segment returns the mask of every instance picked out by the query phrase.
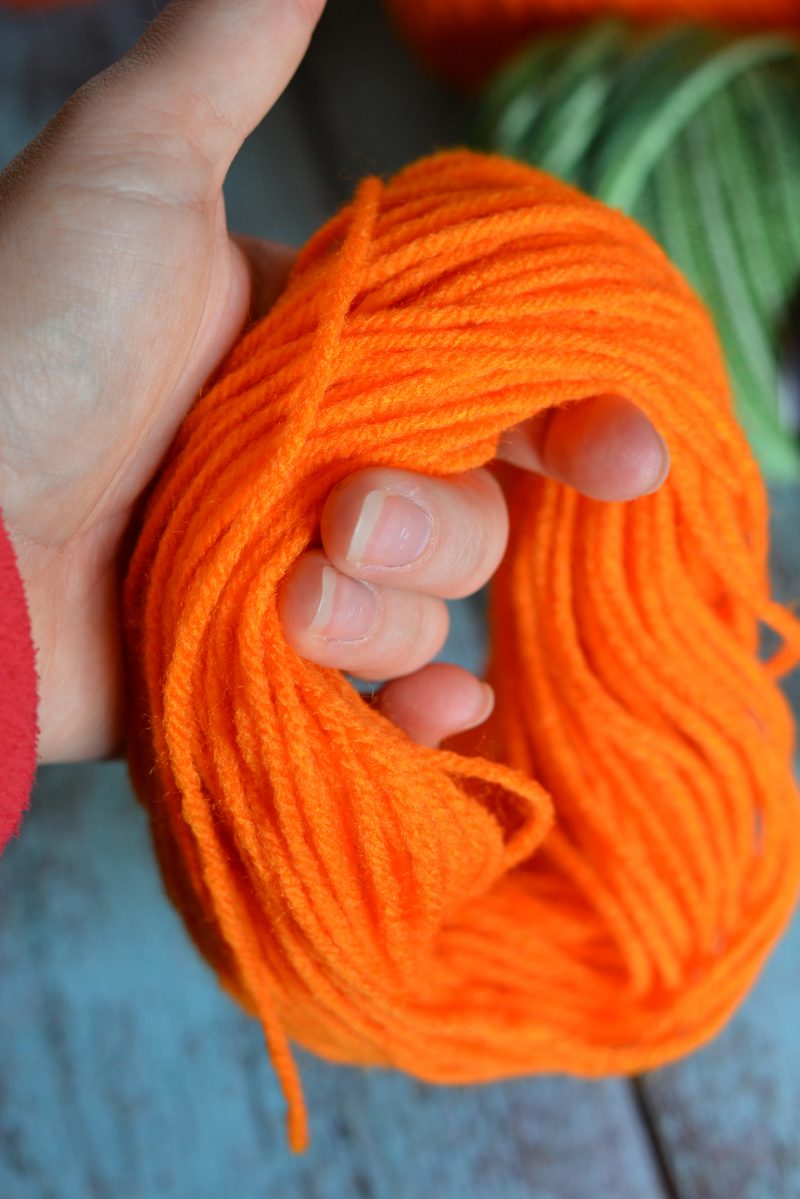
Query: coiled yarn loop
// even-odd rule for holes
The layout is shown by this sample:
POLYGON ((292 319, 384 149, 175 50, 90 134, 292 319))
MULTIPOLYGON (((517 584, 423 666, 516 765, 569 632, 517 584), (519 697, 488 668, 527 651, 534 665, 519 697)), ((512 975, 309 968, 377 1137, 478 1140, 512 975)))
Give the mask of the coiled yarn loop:
POLYGON ((286 1036, 334 1060, 392 1065, 426 1079, 448 1083, 554 1070, 588 1075, 637 1070, 667 1061, 708 1039, 741 999, 790 914, 800 873, 800 835, 789 710, 756 652, 761 621, 786 638, 772 674, 798 659, 798 625, 768 597, 765 498, 760 478, 731 411, 723 367, 709 319, 665 254, 633 222, 538 171, 500 159, 457 150, 420 162, 384 184, 374 179, 302 251, 285 293, 269 316, 247 333, 181 428, 143 517, 124 590, 133 691, 130 755, 137 790, 148 805, 164 877, 197 942, 230 990, 261 1020, 293 1110, 292 1141, 303 1143, 305 1126, 286 1036), (499 703, 476 757, 412 743, 358 696, 341 675, 301 660, 282 636, 275 595, 288 568, 315 538, 324 497, 341 478, 367 463, 447 475, 488 462, 504 429, 544 409, 603 394, 625 395, 644 409, 671 444, 673 474, 660 493, 628 505, 595 503, 554 482, 520 475, 510 497, 513 540, 492 592, 492 672, 499 703))

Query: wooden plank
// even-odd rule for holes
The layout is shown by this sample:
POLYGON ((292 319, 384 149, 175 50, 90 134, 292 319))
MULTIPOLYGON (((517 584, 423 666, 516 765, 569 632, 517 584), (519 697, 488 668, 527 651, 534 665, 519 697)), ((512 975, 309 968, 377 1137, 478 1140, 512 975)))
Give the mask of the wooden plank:
POLYGON ((282 1105, 257 1026, 234 1007, 189 944, 177 916, 164 899, 153 862, 144 815, 132 799, 121 764, 44 769, 23 833, 0 862, 0 1195, 12 1199, 217 1199, 221 1196, 407 1199, 465 1199, 501 1196, 505 1199, 657 1199, 661 1195, 645 1145, 630 1133, 633 1115, 627 1090, 613 1083, 592 1085, 564 1079, 539 1079, 485 1087, 437 1089, 389 1072, 344 1069, 301 1055, 301 1068, 312 1119, 312 1148, 304 1159, 294 1159, 284 1145, 282 1105))
POLYGON ((798 996, 800 992, 800 919, 796 922, 774 955, 750 999, 727 1029, 709 1046, 678 1065, 653 1074, 642 1081, 642 1094, 667 1163, 675 1194, 686 1199, 800 1199, 800 1038, 798 1034, 798 996))

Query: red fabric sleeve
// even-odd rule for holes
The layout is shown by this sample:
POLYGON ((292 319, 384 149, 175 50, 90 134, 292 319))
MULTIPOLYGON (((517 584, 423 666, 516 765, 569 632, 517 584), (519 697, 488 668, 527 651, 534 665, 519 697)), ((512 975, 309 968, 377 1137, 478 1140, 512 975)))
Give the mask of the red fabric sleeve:
POLYGON ((15 554, 0 515, 0 853, 8 840, 18 831, 22 815, 28 803, 36 766, 37 716, 37 686, 34 649, 31 636, 30 621, 22 581, 18 572, 15 554))

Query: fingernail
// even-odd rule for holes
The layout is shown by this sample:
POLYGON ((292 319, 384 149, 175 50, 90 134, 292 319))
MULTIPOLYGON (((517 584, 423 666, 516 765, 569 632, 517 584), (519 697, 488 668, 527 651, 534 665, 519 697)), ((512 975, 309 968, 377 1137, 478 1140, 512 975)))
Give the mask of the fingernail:
POLYGON ((376 623, 378 611, 377 599, 372 588, 361 582, 340 574, 331 566, 323 566, 320 576, 320 592, 318 605, 308 631, 332 640, 349 641, 359 640, 368 634, 376 623))
POLYGON ((416 561, 426 549, 431 537, 431 522, 429 516, 420 505, 405 497, 376 490, 368 493, 363 502, 347 553, 347 560, 351 565, 402 566, 416 561))
POLYGON ((482 682, 480 683, 483 695, 483 703, 478 705, 478 713, 472 721, 472 722, 464 726, 462 731, 467 731, 484 723, 492 713, 495 705, 495 694, 493 689, 488 683, 482 682))
POLYGON ((663 484, 666 480, 669 474, 671 466, 671 459, 669 449, 667 443, 657 430, 653 427, 653 431, 660 445, 661 451, 661 461, 660 466, 653 482, 647 490, 642 493, 644 495, 650 495, 657 491, 663 484))

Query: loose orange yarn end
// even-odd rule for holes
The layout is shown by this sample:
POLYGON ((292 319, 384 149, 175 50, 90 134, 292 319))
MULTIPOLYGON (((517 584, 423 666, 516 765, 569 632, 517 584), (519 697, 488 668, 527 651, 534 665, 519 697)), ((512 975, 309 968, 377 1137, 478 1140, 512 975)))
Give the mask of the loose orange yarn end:
POLYGON ((387 7, 401 32, 433 70, 456 83, 469 87, 481 83, 533 34, 608 17, 628 19, 641 25, 689 22, 724 26, 730 29, 800 31, 800 7, 795 0, 386 0, 387 7))
POLYGON ((457 151, 420 162, 384 184, 374 179, 302 250, 285 293, 269 316, 248 332, 182 426, 147 505, 125 583, 124 610, 133 690, 130 759, 134 783, 148 808, 165 883, 197 943, 233 995, 259 1016, 290 1107, 292 1143, 305 1143, 305 1114, 287 1037, 335 1061, 390 1065, 435 1082, 467 1082, 543 1071, 595 1076, 650 1068, 687 1052, 711 1037, 740 1002, 793 909, 800 879, 800 832, 790 711, 757 653, 760 624, 772 624, 785 640, 779 667, 800 661, 800 625, 768 595, 766 502, 762 482, 731 411, 723 365, 709 319, 681 276, 636 224, 538 171, 500 159, 457 151), (317 536, 321 508, 333 485, 361 466, 379 464, 446 476, 490 461, 502 431, 544 409, 603 394, 625 395, 647 412, 671 445, 673 472, 661 492, 628 505, 594 503, 553 482, 520 475, 510 498, 513 539, 492 591, 492 677, 499 701, 474 756, 416 746, 360 698, 341 675, 302 661, 286 643, 276 611, 276 593, 289 567, 317 536))

